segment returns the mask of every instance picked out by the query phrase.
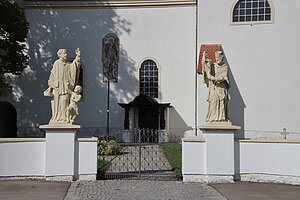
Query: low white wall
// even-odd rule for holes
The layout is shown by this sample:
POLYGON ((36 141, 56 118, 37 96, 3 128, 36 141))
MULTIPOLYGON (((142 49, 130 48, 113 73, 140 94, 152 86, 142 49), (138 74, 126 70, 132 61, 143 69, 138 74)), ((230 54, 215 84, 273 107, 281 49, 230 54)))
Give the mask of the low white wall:
POLYGON ((236 149, 236 154, 240 153, 239 154, 239 158, 240 166, 239 164, 240 177, 242 181, 265 182, 273 182, 295 184, 300 184, 300 156, 300 141, 289 141, 247 140, 240 140, 238 145, 236 149))
POLYGON ((233 149, 233 134, 231 139, 222 134, 204 134, 204 138, 198 137, 189 137, 181 139, 183 148, 182 153, 182 166, 183 180, 189 182, 203 182, 207 183, 218 182, 233 182, 233 173, 235 176, 235 180, 254 182, 267 182, 300 185, 300 141, 260 140, 239 140, 234 142, 234 152, 233 149))
POLYGON ((228 132, 213 131, 212 133, 207 134, 203 134, 204 137, 200 136, 194 137, 187 137, 182 139, 182 144, 183 148, 182 153, 182 168, 183 180, 187 182, 193 182, 216 183, 228 183, 234 181, 234 135, 232 131, 228 132))
MULTIPOLYGON (((22 177, 27 178, 38 178, 36 177, 45 178, 46 176, 46 138, 0 138, 0 177, 9 178, 18 178, 22 177)), ((75 172, 73 174, 75 180, 95 180, 97 172, 97 138, 77 138, 75 142, 75 152, 74 165, 68 167, 75 172)), ((58 161, 54 157, 51 161, 50 165, 54 164, 58 161)), ((71 174, 69 174, 59 174, 63 176, 71 174)))
POLYGON ((44 176, 45 172, 45 139, 43 138, 0 138, 0 176, 33 176, 31 177, 38 176, 44 176))
POLYGON ((78 138, 76 144, 76 148, 78 148, 77 155, 74 155, 78 158, 75 158, 75 162, 77 162, 77 164, 75 164, 75 178, 77 175, 78 179, 86 179, 82 176, 95 176, 94 179, 96 179, 97 169, 97 138, 78 138))
POLYGON ((206 145, 205 140, 204 138, 200 139, 192 139, 188 140, 185 138, 183 138, 182 145, 182 172, 183 174, 194 175, 205 174, 206 172, 206 145))

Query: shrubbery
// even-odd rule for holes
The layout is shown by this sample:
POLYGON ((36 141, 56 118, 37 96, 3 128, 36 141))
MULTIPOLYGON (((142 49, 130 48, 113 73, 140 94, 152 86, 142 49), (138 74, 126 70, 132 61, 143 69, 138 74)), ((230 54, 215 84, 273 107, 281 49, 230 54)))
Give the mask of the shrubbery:
POLYGON ((110 141, 104 140, 100 140, 99 144, 98 145, 98 155, 114 155, 119 154, 121 150, 121 146, 117 144, 116 140, 108 140, 110 141))

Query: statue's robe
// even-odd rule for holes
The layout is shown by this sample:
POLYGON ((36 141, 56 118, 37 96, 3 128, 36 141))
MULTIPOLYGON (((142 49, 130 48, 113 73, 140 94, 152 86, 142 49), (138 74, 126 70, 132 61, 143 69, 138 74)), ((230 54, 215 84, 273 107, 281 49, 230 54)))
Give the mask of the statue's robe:
POLYGON ((79 65, 80 64, 75 61, 73 63, 65 62, 59 59, 55 61, 52 69, 51 72, 48 82, 49 87, 52 88, 53 92, 53 98, 51 101, 52 113, 52 117, 49 122, 67 122, 68 119, 67 114, 67 108, 70 102, 70 96, 76 84, 78 73, 79 65))
POLYGON ((230 98, 228 91, 230 84, 228 77, 228 65, 224 64, 220 66, 218 64, 214 63, 211 67, 210 72, 211 76, 217 79, 221 79, 223 80, 218 83, 214 81, 210 80, 208 80, 206 76, 205 78, 205 82, 206 82, 209 89, 207 100, 209 103, 206 119, 207 122, 226 121, 228 121, 227 110, 227 103, 230 98))

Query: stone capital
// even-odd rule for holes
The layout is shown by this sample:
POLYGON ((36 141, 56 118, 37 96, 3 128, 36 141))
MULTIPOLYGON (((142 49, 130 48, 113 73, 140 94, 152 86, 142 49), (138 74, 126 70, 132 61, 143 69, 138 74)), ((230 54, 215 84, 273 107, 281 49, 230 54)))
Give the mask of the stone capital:
POLYGON ((43 125, 39 126, 39 128, 45 130, 46 132, 51 131, 60 131, 67 132, 71 131, 75 132, 82 127, 79 125, 74 125, 66 123, 50 123, 52 124, 43 125))
POLYGON ((203 126, 200 126, 199 129, 204 132, 202 133, 217 132, 235 132, 235 131, 240 129, 242 127, 233 125, 232 124, 231 122, 210 122, 203 126))

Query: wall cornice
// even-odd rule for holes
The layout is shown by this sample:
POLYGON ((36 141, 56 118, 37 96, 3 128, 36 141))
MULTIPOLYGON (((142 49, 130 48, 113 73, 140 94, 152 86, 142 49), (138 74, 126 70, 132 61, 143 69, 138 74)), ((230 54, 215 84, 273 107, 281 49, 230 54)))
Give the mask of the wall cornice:
POLYGON ((132 0, 130 1, 122 0, 96 1, 48 1, 28 0, 24 0, 24 8, 79 8, 124 8, 147 7, 168 7, 191 6, 195 6, 196 4, 196 0, 132 0))

